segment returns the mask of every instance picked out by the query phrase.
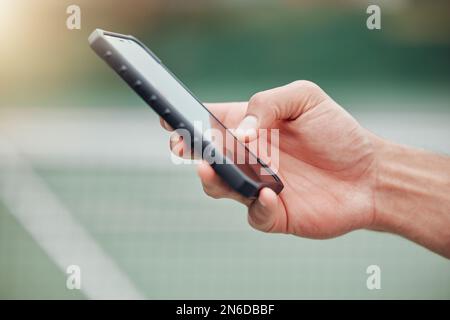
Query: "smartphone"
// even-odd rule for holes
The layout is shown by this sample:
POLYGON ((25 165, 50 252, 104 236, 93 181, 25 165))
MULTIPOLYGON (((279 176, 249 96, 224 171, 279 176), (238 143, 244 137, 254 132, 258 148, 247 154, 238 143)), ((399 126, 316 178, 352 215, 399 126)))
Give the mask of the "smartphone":
POLYGON ((96 29, 89 37, 89 43, 91 47, 153 110, 176 130, 188 133, 191 139, 187 142, 183 133, 183 141, 191 147, 192 152, 207 160, 215 171, 231 188, 247 198, 256 198, 260 189, 267 186, 279 194, 284 187, 280 179, 273 171, 230 132, 164 65, 156 55, 135 37, 96 29), (223 143, 214 138, 210 132, 218 132, 224 134, 232 143, 223 143))

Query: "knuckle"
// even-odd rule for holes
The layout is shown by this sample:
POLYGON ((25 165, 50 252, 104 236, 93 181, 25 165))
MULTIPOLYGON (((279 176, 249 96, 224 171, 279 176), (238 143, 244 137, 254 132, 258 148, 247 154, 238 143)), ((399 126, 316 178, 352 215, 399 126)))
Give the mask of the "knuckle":
POLYGON ((264 92, 259 92, 255 94, 249 99, 249 107, 256 107, 262 105, 267 99, 267 98, 264 92))
POLYGON ((297 80, 293 82, 290 84, 294 86, 299 89, 300 89, 313 93, 317 93, 322 92, 322 89, 315 83, 311 81, 307 80, 297 80))

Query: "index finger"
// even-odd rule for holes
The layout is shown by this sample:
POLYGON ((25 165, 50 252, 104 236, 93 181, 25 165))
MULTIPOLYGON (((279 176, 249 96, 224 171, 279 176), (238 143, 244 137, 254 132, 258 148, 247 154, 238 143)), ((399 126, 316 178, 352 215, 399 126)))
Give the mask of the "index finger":
MULTIPOLYGON (((204 103, 204 106, 224 125, 229 128, 235 128, 240 122, 244 116, 247 109, 247 102, 224 102, 220 103, 204 103)), ((164 119, 160 117, 160 123, 162 127, 168 131, 175 131, 164 119)))

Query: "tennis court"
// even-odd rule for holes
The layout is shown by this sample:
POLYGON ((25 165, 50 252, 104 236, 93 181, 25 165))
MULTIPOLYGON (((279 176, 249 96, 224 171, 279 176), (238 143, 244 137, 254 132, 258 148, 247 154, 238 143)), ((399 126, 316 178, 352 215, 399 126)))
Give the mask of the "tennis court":
POLYGON ((449 1, 374 1, 382 7, 382 30, 372 31, 366 27, 368 1, 294 1, 248 0, 188 1, 170 0, 158 1, 80 0, 81 30, 68 30, 66 9, 73 1, 22 1, 0 0, 0 32, 2 36, 0 84, 0 298, 65 298, 69 299, 110 298, 300 299, 305 298, 425 298, 450 299, 450 265, 448 260, 397 236, 367 231, 357 231, 335 239, 321 241, 257 232, 248 225, 244 207, 231 201, 211 199, 204 195, 193 166, 173 164, 170 159, 168 133, 161 129, 157 117, 104 64, 89 48, 86 37, 96 28, 135 35, 149 46, 176 75, 203 101, 243 101, 256 92, 301 79, 313 80, 369 129, 388 139, 450 155, 450 82, 449 1), (375 264, 381 267, 381 290, 368 290, 366 268, 375 264), (77 264, 81 269, 81 290, 68 290, 66 268, 77 264))

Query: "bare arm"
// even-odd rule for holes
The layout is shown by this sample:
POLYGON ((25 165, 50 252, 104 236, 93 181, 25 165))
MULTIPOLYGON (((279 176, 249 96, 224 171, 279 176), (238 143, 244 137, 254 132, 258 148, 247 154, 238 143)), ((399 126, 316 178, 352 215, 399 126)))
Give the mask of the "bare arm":
POLYGON ((374 138, 374 143, 377 156, 377 169, 375 193, 375 214, 373 228, 401 235, 450 259, 450 158, 417 149, 403 146, 386 141, 379 138, 374 138))
MULTIPOLYGON (((199 173, 205 192, 213 198, 231 198, 248 206, 248 221, 255 228, 262 231, 288 233, 304 237, 320 239, 335 237, 357 229, 379 230, 398 234, 450 259, 450 158, 396 144, 380 138, 369 132, 319 87, 308 81, 297 81, 290 84, 255 94, 249 102, 213 104, 208 107, 229 128, 237 128, 244 132, 266 128, 274 128, 280 130, 279 157, 279 175, 286 186, 278 196, 269 188, 262 189, 257 200, 246 199, 230 189, 206 163, 199 166, 199 173)), ((168 125, 163 122, 163 126, 169 129, 168 125)))

